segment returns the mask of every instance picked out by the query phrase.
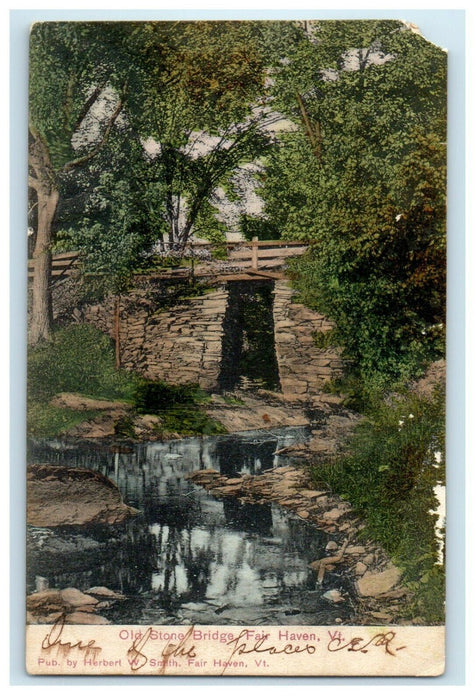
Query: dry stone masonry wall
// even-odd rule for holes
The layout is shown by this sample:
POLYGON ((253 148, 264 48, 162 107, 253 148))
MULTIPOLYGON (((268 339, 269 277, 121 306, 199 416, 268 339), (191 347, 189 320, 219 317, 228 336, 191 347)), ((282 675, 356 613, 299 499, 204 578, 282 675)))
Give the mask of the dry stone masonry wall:
POLYGON ((322 315, 292 300, 295 293, 285 280, 276 282, 274 292, 274 309, 275 345, 282 393, 296 395, 303 398, 321 392, 326 382, 339 376, 343 370, 343 363, 337 347, 317 348, 313 333, 318 332, 325 334, 333 329, 333 324, 322 315))
MULTIPOLYGON (((156 308, 139 289, 131 295, 122 298, 120 309, 120 334, 121 364, 124 368, 136 370, 148 379, 166 381, 173 384, 199 383, 202 388, 210 390, 217 388, 220 367, 224 317, 227 305, 228 293, 224 288, 199 297, 194 297, 170 309, 156 308)), ((89 307, 84 311, 84 319, 113 336, 113 300, 108 300, 105 304, 89 307)))
MULTIPOLYGON (((206 390, 218 390, 222 358, 223 323, 228 302, 228 291, 224 286, 208 294, 184 300, 172 308, 164 308, 151 300, 146 291, 138 289, 120 299, 120 333, 121 365, 125 368, 137 371, 148 379, 166 381, 173 384, 198 383, 206 390)), ((334 327, 323 315, 293 301, 293 292, 286 281, 276 281, 274 292, 273 316, 275 331, 275 346, 282 394, 305 400, 320 392, 326 382, 342 373, 343 365, 338 348, 317 348, 313 335, 316 331, 324 334, 334 327)), ((82 319, 114 337, 114 299, 110 298, 100 305, 89 306, 83 309, 82 319)))
POLYGON ((227 304, 228 294, 224 289, 200 297, 196 297, 187 305, 156 314, 152 322, 148 323, 143 348, 147 359, 146 376, 152 379, 159 379, 178 384, 192 382, 198 382, 202 388, 210 390, 217 387, 221 364, 221 351, 223 331, 223 322, 227 304))

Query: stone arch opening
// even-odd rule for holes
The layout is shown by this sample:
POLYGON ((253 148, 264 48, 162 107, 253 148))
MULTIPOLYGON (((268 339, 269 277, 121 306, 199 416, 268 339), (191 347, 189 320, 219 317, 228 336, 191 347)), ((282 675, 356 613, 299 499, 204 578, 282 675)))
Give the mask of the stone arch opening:
POLYGON ((222 353, 221 367, 218 382, 220 390, 227 391, 238 389, 262 388, 275 391, 280 391, 279 371, 275 347, 273 310, 274 292, 274 282, 266 280, 227 282, 228 302, 223 324, 222 353))

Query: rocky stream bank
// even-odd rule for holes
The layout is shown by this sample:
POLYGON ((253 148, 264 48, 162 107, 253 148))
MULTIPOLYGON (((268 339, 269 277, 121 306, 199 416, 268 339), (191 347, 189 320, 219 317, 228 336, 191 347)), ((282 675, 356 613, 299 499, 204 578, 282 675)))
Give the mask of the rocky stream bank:
MULTIPOLYGON (((333 621, 350 625, 343 610, 350 603, 353 613, 350 624, 418 624, 407 613, 412 593, 402 582, 402 573, 377 543, 360 536, 365 524, 355 513, 350 503, 329 490, 328 485, 311 483, 306 465, 338 454, 361 417, 348 410, 333 396, 320 394, 311 402, 303 402, 298 398, 259 389, 251 394, 237 393, 230 397, 214 395, 204 409, 231 434, 244 429, 272 430, 280 426, 308 426, 308 439, 277 451, 292 458, 292 465, 267 469, 260 473, 226 475, 214 469, 202 468, 188 473, 185 478, 223 503, 277 506, 301 521, 313 526, 328 537, 322 556, 308 563, 308 568, 315 574, 315 589, 307 593, 308 599, 322 598, 334 608, 333 621), (345 586, 337 585, 340 578, 345 580, 345 586)), ((28 470, 28 523, 34 527, 55 529, 70 525, 88 525, 100 523, 109 526, 134 518, 139 512, 124 503, 114 482, 93 471, 35 464, 28 470)), ((105 587, 90 586, 82 590, 72 587, 52 589, 40 578, 35 592, 27 597, 28 622, 54 622, 62 613, 67 624, 109 624, 108 611, 123 603, 126 596, 105 587)), ((54 399, 58 405, 99 411, 97 417, 77 426, 69 434, 70 438, 98 445, 117 440, 116 422, 131 413, 130 405, 107 402, 91 402, 76 395, 60 395, 54 399)), ((134 416, 137 441, 164 440, 158 416, 134 416)), ((415 387, 415 391, 430 393, 439 381, 445 367, 436 364, 432 375, 415 387)), ((199 619, 199 611, 194 602, 182 606, 184 615, 188 609, 199 619)), ((225 616, 216 620, 226 624, 225 616)), ((304 595, 300 607, 305 608, 304 595)))
POLYGON ((338 588, 328 588, 326 576, 329 572, 345 573, 353 579, 352 599, 357 609, 357 619, 354 623, 363 625, 382 623, 410 624, 409 620, 405 619, 403 609, 410 596, 410 590, 400 585, 401 573, 392 563, 381 547, 369 540, 362 542, 358 540, 358 534, 365 524, 354 514, 350 504, 324 488, 317 490, 311 487, 305 469, 293 466, 277 468, 260 475, 228 478, 213 470, 202 470, 188 475, 190 480, 208 490, 215 498, 236 498, 242 503, 255 504, 274 503, 294 513, 301 519, 313 524, 319 529, 331 535, 331 540, 327 543, 325 556, 308 564, 317 574, 317 586, 321 588, 322 596, 336 605, 345 600, 338 588))
MULTIPOLYGON (((253 475, 226 476, 214 469, 203 469, 189 472, 185 478, 218 500, 226 503, 275 506, 301 521, 312 525, 328 539, 322 556, 307 563, 315 581, 315 589, 293 599, 292 610, 296 615, 294 624, 298 624, 298 610, 304 611, 306 604, 314 606, 318 598, 334 608, 333 620, 348 624, 347 610, 352 609, 351 624, 409 624, 410 620, 405 619, 404 608, 410 597, 410 592, 400 584, 401 573, 391 562, 383 550, 371 541, 361 542, 358 537, 365 524, 355 516, 350 504, 329 491, 325 485, 311 486, 306 468, 300 463, 334 454, 340 450, 344 438, 358 421, 358 416, 340 407, 333 407, 334 413, 321 404, 312 407, 313 429, 308 431, 309 439, 276 451, 292 460, 291 466, 278 467, 253 475)), ((62 549, 65 542, 70 546, 69 537, 61 544, 64 526, 113 526, 135 518, 139 511, 125 504, 114 481, 91 470, 34 463, 28 470, 28 523, 36 528, 49 529, 44 546, 62 549)), ((108 612, 125 598, 114 591, 100 595, 96 585, 80 591, 78 587, 51 588, 40 579, 39 588, 28 597, 27 608, 29 622, 48 623, 63 613, 65 624, 109 624, 108 612)), ((283 404, 271 395, 254 399, 254 405, 229 405, 221 400, 213 402, 213 411, 218 405, 222 410, 220 416, 231 426, 237 427, 254 413, 259 428, 272 422, 283 420, 283 404), (271 413, 261 413, 264 404, 271 413)), ((309 413, 296 402, 292 407, 294 419, 309 422, 309 413)), ((226 613, 221 613, 215 621, 226 624, 226 613)), ((201 611, 193 608, 192 613, 199 623, 201 611)), ((204 613, 208 624, 209 610, 204 613)), ((189 608, 182 606, 184 615, 189 608)))

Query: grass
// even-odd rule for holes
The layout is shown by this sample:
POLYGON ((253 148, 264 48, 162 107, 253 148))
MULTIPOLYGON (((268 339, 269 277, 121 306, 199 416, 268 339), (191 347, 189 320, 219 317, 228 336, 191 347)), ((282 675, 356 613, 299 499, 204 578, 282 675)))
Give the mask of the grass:
POLYGON ((444 453, 445 407, 443 392, 439 391, 430 401, 412 394, 381 403, 371 411, 357 428, 344 456, 312 467, 311 473, 314 484, 324 483, 350 503, 368 525, 362 535, 378 541, 397 565, 402 569, 404 582, 414 593, 408 614, 424 620, 424 624, 441 624, 444 619, 444 567, 438 563, 438 545, 434 530, 436 516, 429 511, 437 509, 437 502, 433 490, 436 483, 445 483, 445 470, 442 462, 436 469, 434 453, 444 453))
MULTIPOLYGON (((227 432, 224 427, 206 414, 202 407, 210 401, 210 396, 196 384, 182 385, 172 385, 158 381, 149 381, 132 372, 115 369, 115 355, 112 341, 107 335, 87 324, 76 324, 64 328, 57 332, 51 341, 39 345, 29 351, 28 360, 28 400, 27 423, 28 436, 35 438, 59 436, 80 423, 99 415, 99 411, 82 411, 54 407, 50 402, 53 396, 62 392, 75 393, 95 399, 119 400, 129 403, 132 411, 141 414, 155 414, 160 417, 164 431, 185 435, 202 434, 209 435, 227 432)), ((134 438, 133 417, 129 416, 120 420, 116 427, 117 435, 126 438, 134 438)))
POLYGON ((115 356, 112 340, 104 333, 86 324, 74 324, 56 331, 51 341, 42 343, 28 352, 28 371, 27 386, 29 399, 47 401, 56 394, 62 392, 78 393, 95 398, 131 400, 137 378, 132 373, 115 369, 115 356))
POLYGON ((59 436, 70 430, 83 421, 91 420, 98 415, 99 411, 79 411, 71 409, 57 407, 39 402, 29 401, 27 411, 27 416, 28 436, 34 438, 47 438, 59 436))

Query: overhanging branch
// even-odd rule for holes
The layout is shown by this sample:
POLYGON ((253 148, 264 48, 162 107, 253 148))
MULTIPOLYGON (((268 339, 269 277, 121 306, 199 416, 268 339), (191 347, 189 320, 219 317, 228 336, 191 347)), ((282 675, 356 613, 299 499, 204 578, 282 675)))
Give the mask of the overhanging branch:
POLYGON ((36 191, 38 188, 40 184, 40 181, 36 178, 31 175, 28 175, 28 183, 29 187, 30 187, 36 191))
POLYGON ((74 127, 73 132, 76 132, 80 127, 83 121, 87 115, 89 111, 100 95, 105 87, 106 81, 104 81, 96 87, 91 94, 84 104, 77 119, 74 127))
MULTIPOLYGON (((123 108, 124 103, 121 97, 113 113, 110 118, 108 123, 100 140, 92 151, 67 163, 62 167, 60 172, 69 172, 72 170, 85 164, 94 158, 102 149, 105 145, 112 129, 123 108)), ((126 91, 126 85, 123 90, 126 91)))

